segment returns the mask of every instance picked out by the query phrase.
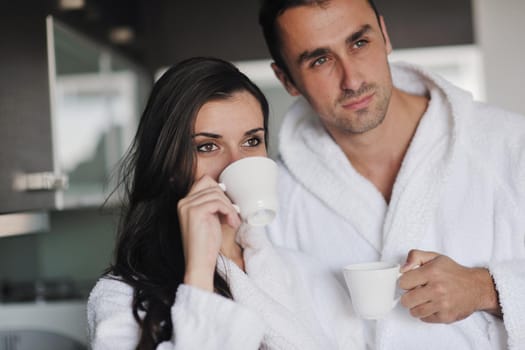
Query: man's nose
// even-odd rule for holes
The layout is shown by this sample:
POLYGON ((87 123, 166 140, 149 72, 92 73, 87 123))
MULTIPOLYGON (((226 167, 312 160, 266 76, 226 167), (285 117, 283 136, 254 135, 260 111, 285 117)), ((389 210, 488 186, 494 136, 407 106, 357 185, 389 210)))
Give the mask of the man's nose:
POLYGON ((341 75, 341 89, 345 91, 357 91, 362 85, 362 81, 361 74, 356 66, 354 62, 353 62, 347 58, 342 58, 339 63, 339 67, 341 75))

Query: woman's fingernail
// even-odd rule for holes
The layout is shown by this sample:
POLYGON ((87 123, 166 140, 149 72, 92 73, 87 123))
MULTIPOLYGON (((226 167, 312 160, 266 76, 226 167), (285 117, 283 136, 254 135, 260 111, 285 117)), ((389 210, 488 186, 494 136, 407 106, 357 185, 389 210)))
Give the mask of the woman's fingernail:
POLYGON ((240 214, 240 207, 238 205, 234 204, 233 205, 233 206, 237 213, 240 214))
POLYGON ((226 185, 223 183, 219 183, 218 186, 223 190, 221 191, 226 191, 226 185))

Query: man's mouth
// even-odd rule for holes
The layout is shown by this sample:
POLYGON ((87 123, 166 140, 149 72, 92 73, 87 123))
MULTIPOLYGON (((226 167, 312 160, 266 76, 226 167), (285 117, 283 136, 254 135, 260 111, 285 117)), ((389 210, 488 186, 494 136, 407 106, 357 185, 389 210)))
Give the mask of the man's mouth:
POLYGON ((375 93, 371 93, 371 94, 359 98, 341 102, 344 109, 356 110, 360 110, 365 108, 369 105, 373 98, 374 94, 375 93))

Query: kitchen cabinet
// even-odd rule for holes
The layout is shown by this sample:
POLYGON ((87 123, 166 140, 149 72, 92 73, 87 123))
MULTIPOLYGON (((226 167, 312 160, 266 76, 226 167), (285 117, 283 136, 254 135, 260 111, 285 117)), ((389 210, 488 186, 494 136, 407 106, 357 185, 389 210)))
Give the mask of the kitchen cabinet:
POLYGON ((56 21, 50 16, 46 18, 39 15, 34 18, 30 16, 14 17, 1 24, 0 29, 5 37, 0 43, 0 51, 3 57, 0 66, 2 76, 0 100, 0 214, 38 210, 62 209, 95 206, 102 204, 115 185, 111 177, 119 160, 129 145, 135 131, 142 105, 151 85, 151 79, 143 69, 106 47, 99 45, 56 21), (22 28, 16 32, 12 28, 22 28))

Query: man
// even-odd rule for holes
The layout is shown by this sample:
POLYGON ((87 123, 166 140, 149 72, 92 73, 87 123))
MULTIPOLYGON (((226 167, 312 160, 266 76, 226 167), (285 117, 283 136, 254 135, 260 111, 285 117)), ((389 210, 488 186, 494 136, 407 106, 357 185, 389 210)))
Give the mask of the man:
POLYGON ((417 67, 406 65, 389 65, 387 58, 392 49, 385 24, 371 0, 265 0, 261 9, 260 20, 268 46, 274 60, 272 67, 287 91, 294 96, 302 96, 285 117, 280 135, 281 177, 280 181, 281 215, 268 231, 276 244, 298 249, 316 257, 339 277, 342 267, 350 263, 379 260, 396 260, 404 263, 399 285, 405 291, 397 308, 385 319, 368 325, 370 346, 385 349, 476 349, 525 348, 525 150, 525 118, 473 101, 470 94, 417 67))

